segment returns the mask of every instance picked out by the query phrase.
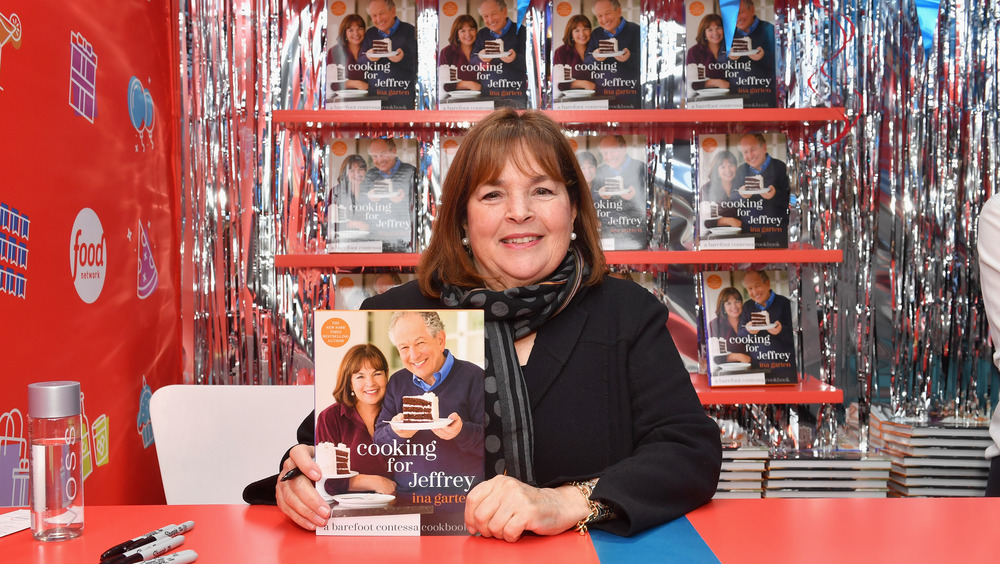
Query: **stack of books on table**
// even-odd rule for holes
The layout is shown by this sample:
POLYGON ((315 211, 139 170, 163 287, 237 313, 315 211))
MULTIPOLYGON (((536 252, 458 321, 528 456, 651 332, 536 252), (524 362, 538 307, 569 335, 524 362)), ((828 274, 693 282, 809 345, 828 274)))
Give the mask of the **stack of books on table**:
POLYGON ((979 497, 984 496, 989 465, 983 452, 991 443, 986 420, 970 420, 951 417, 917 422, 891 416, 885 407, 873 405, 871 413, 871 445, 891 460, 890 495, 897 497, 979 497))
POLYGON ((764 498, 807 498, 886 497, 888 493, 891 464, 890 459, 880 456, 871 456, 855 451, 818 451, 805 450, 784 454, 772 454, 766 474, 764 498))
POLYGON ((723 448, 723 460, 719 483, 713 499, 762 498, 764 474, 769 456, 769 450, 767 446, 735 446, 723 448))

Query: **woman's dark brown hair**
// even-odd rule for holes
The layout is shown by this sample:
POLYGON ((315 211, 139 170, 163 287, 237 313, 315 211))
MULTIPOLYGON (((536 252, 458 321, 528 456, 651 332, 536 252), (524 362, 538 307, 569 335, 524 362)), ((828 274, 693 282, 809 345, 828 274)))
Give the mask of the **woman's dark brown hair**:
POLYGON ((590 19, 581 14, 574 14, 568 21, 565 28, 564 35, 562 39, 564 44, 571 47, 574 46, 574 43, 572 34, 578 25, 584 25, 588 30, 592 30, 592 25, 590 19))
POLYGON ((370 367, 376 371, 382 371, 388 378, 388 363, 386 358, 379 348, 371 344, 360 344, 354 346, 346 352, 340 366, 336 385, 332 394, 338 403, 353 407, 357 399, 351 396, 352 387, 351 382, 352 376, 366 366, 370 367))
POLYGON ((471 15, 463 14, 457 17, 453 23, 449 37, 449 44, 456 49, 460 49, 460 42, 458 36, 460 30, 467 25, 475 32, 477 29, 477 22, 471 15))
POLYGON ((485 183, 497 181, 508 162, 512 162, 522 171, 532 176, 543 173, 553 180, 565 184, 571 202, 578 212, 572 228, 578 237, 569 244, 579 250, 583 260, 591 266, 591 275, 581 282, 586 285, 599 284, 607 268, 600 242, 600 226, 590 191, 570 144, 557 123, 539 111, 526 111, 520 114, 512 109, 501 109, 493 112, 473 127, 463 139, 442 185, 442 200, 427 249, 422 253, 418 269, 418 279, 422 293, 431 297, 440 297, 440 290, 434 280, 435 275, 445 283, 462 287, 485 287, 486 282, 477 270, 470 254, 462 244, 463 228, 467 221, 467 206, 472 193, 485 183))

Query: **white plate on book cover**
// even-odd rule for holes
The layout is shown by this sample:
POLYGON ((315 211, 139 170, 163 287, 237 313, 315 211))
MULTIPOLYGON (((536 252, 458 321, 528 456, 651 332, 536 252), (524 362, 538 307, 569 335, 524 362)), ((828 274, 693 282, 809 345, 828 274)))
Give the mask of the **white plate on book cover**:
POLYGON ((751 51, 733 51, 728 54, 728 56, 732 56, 739 57, 748 56, 758 53, 756 48, 751 51))
POLYGON ((398 422, 384 421, 401 430, 429 430, 442 428, 448 426, 453 420, 446 418, 441 418, 434 421, 426 422, 398 422))
POLYGON ((769 191, 769 187, 764 188, 756 189, 750 189, 742 188, 737 191, 742 195, 750 196, 763 194, 769 191))
POLYGON ((385 507, 395 499, 395 495, 371 493, 351 493, 347 494, 340 494, 332 496, 333 500, 337 501, 340 506, 344 508, 376 508, 385 507))
POLYGON ((587 98, 592 96, 595 94, 595 90, 591 89, 571 89, 562 91, 563 97, 572 99, 587 98))
POLYGON ((397 49, 390 53, 376 53, 371 49, 370 49, 364 53, 368 59, 375 60, 386 57, 395 56, 401 54, 401 50, 397 49))
POLYGON ((490 60, 490 59, 506 57, 514 52, 513 49, 509 49, 508 51, 494 54, 489 54, 483 53, 480 57, 481 59, 490 60))
POLYGON ((342 90, 336 91, 336 96, 341 99, 354 99, 363 97, 368 94, 368 90, 352 89, 346 89, 342 90))
POLYGON ((746 362, 728 362, 724 363, 721 363, 716 366, 721 370, 725 372, 730 371, 745 370, 750 368, 751 364, 746 362))
POLYGON ((399 197, 403 193, 399 189, 391 192, 383 192, 369 191, 367 195, 370 198, 374 200, 393 198, 399 197))
POLYGON ((720 226, 707 229, 713 235, 732 235, 736 234, 741 233, 742 229, 741 227, 731 226, 720 226))
POLYGON ((776 327, 776 323, 772 323, 765 325, 752 325, 749 323, 745 325, 746 330, 756 331, 760 331, 764 330, 764 331, 772 329, 776 327))
POLYGON ((730 90, 727 88, 704 88, 696 91, 697 96, 704 98, 707 98, 723 96, 729 93, 730 90))
POLYGON ((448 99, 462 100, 465 99, 471 99, 479 97, 481 95, 481 91, 475 90, 455 90, 448 93, 448 99))
POLYGON ((596 51, 592 55, 606 58, 611 57, 615 57, 620 56, 625 54, 625 52, 620 50, 619 51, 609 52, 604 52, 596 51))
POLYGON ((369 235, 369 231, 356 229, 336 229, 334 234, 336 238, 343 239, 354 239, 362 237, 369 235))

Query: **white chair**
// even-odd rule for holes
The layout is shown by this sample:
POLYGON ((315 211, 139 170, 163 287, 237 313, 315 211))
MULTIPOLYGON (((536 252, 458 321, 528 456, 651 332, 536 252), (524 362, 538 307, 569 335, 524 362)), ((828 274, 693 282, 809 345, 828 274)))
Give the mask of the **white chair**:
POLYGON ((232 504, 243 503, 242 493, 245 485, 277 473, 281 455, 296 442, 295 431, 303 419, 314 407, 314 386, 169 385, 158 389, 151 397, 150 411, 160 471, 167 503, 171 505, 232 504))

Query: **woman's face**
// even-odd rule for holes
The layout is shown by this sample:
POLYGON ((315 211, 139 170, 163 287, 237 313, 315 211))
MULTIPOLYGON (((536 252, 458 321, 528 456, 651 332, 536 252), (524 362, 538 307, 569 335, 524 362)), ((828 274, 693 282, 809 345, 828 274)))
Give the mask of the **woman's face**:
POLYGON ((718 167, 717 171, 721 179, 726 181, 730 181, 734 179, 736 171, 736 165, 728 160, 723 160, 721 164, 718 167))
POLYGON ((384 397, 387 383, 387 376, 384 371, 375 369, 366 363, 360 370, 351 375, 351 389, 357 402, 374 406, 380 406, 384 397))
POLYGON ((583 24, 579 24, 572 30, 572 37, 575 44, 582 44, 586 45, 589 41, 591 36, 591 29, 583 24))
POLYGON ((472 45, 475 41, 477 33, 477 30, 469 24, 464 24, 457 34, 459 41, 459 43, 463 45, 472 45))
POLYGON ((363 180, 367 171, 358 164, 348 165, 347 176, 349 181, 353 184, 360 184, 363 180))
POLYGON ((364 31, 363 27, 357 24, 353 24, 347 29, 345 33, 347 40, 350 45, 360 45, 364 38, 364 31))
MULTIPOLYGON (((465 227, 478 272, 492 289, 497 290, 528 285, 548 277, 559 265, 567 253, 576 212, 565 185, 547 177, 544 173, 528 174, 522 173, 512 160, 508 161, 496 182, 483 184, 474 189, 467 205, 468 223, 465 227)), ((529 170, 541 170, 534 159, 527 156, 529 170)))
POLYGON ((588 184, 591 183, 596 175, 596 166, 588 161, 580 161, 580 167, 584 177, 588 184))
POLYGON ((724 303, 724 309, 728 318, 739 318, 742 312, 742 301, 738 298, 734 296, 730 296, 724 303))
POLYGON ((710 45, 721 44, 724 38, 724 33, 722 27, 715 23, 711 23, 705 30, 705 38, 710 45))

